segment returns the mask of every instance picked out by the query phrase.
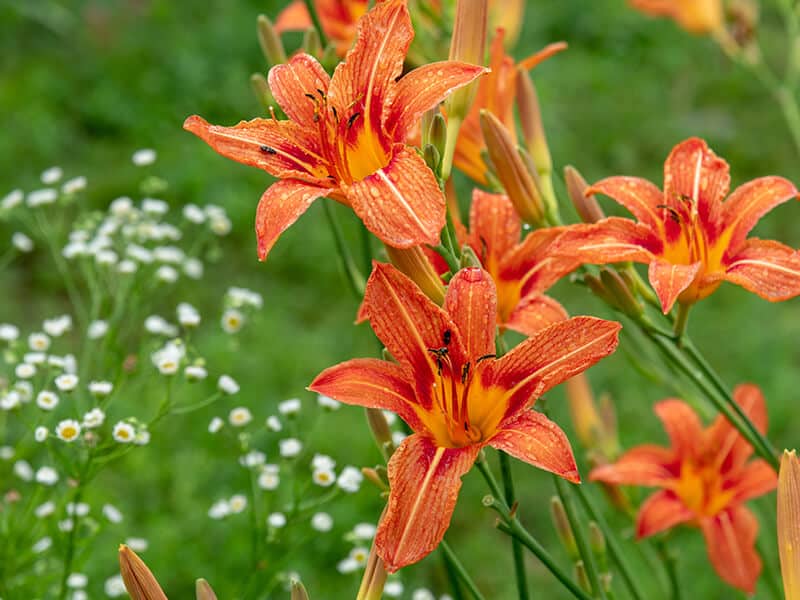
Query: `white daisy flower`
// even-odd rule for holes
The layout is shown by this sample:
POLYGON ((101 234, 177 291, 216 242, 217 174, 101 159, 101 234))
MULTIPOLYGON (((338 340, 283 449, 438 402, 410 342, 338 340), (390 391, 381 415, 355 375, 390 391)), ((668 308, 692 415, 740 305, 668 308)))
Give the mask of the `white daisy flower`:
POLYGON ((154 258, 152 252, 148 249, 137 244, 129 244, 126 248, 126 254, 132 259, 140 263, 149 264, 153 262, 154 258))
POLYGON ((351 466, 346 466, 342 471, 338 478, 338 484, 340 488, 349 493, 354 493, 358 491, 363 480, 363 475, 358 468, 351 466))
POLYGON ((321 532, 326 532, 331 530, 333 526, 333 519, 331 515, 327 513, 323 512, 318 512, 313 515, 311 519, 311 525, 314 530, 321 532))
POLYGON ((206 378, 208 374, 206 369, 199 365, 190 365, 184 368, 184 374, 188 381, 198 381, 202 380, 206 378))
POLYGON ((42 188, 28 193, 26 200, 29 207, 37 207, 55 203, 58 197, 58 194, 56 190, 51 188, 42 188))
POLYGON ((315 469, 312 474, 312 479, 315 484, 324 487, 329 487, 334 484, 336 480, 336 476, 334 471, 327 469, 315 469))
POLYGON ((83 190, 87 187, 87 178, 84 176, 78 176, 66 181, 62 186, 61 191, 66 195, 71 195, 83 190))
POLYGON ((265 423, 267 428, 274 432, 278 432, 282 430, 282 425, 280 421, 277 417, 273 415, 267 418, 265 423))
POLYGON ((17 207, 23 202, 24 198, 24 192, 19 189, 14 189, 3 197, 0 201, 0 209, 5 210, 10 210, 17 207))
POLYGON ((231 377, 227 375, 223 375, 219 378, 217 386, 219 390, 226 394, 230 395, 234 395, 240 391, 240 387, 238 383, 231 377))
POLYGON ((168 265, 161 265, 157 270, 155 274, 156 278, 160 281, 167 283, 173 283, 177 281, 179 277, 179 273, 175 268, 168 265))
POLYGON ((22 232, 16 232, 12 234, 11 242, 13 246, 20 252, 25 253, 30 253, 34 248, 34 244, 33 240, 22 232))
POLYGON ((81 430, 81 425, 75 420, 71 419, 67 419, 59 422, 55 429, 56 436, 66 442, 73 442, 80 436, 81 430))
POLYGON ((227 309, 224 313, 221 320, 222 329, 227 333, 232 334, 240 331, 245 321, 245 316, 239 311, 235 309, 227 309))
POLYGON ((10 460, 14 455, 14 448, 10 446, 0 446, 0 460, 10 460))
POLYGON ((147 551, 149 545, 147 540, 143 538, 135 537, 130 537, 125 540, 125 544, 133 551, 138 553, 147 551))
POLYGON ((285 416, 291 416, 295 415, 300 412, 301 406, 301 400, 298 398, 292 398, 279 403, 278 409, 281 414, 285 416))
POLYGON ((138 269, 137 265, 134 261, 127 259, 123 259, 117 266, 117 271, 122 274, 126 274, 126 275, 135 273, 138 269))
POLYGON ((53 501, 47 501, 36 507, 34 513, 37 518, 45 518, 51 515, 55 512, 56 506, 53 501))
POLYGON ((63 392, 70 392, 74 390, 77 386, 79 382, 79 378, 75 375, 70 373, 66 373, 60 375, 55 378, 55 384, 58 389, 63 392))
POLYGON ((359 567, 358 563, 350 557, 349 557, 337 563, 337 570, 342 574, 347 574, 355 572, 359 567))
POLYGON ((121 575, 114 575, 105 581, 103 586, 105 594, 109 597, 121 597, 127 595, 127 591, 121 575))
POLYGON ((169 205, 164 201, 160 199, 150 198, 144 198, 141 205, 143 212, 152 215, 161 216, 167 213, 169 209, 169 205))
POLYGON ((44 333, 36 332, 38 333, 32 333, 28 338, 28 345, 31 350, 36 351, 44 352, 48 350, 50 346, 51 341, 49 337, 44 333))
POLYGON ((31 549, 35 553, 39 554, 44 552, 53 546, 52 537, 46 536, 34 543, 31 549))
POLYGON ((12 389, 19 395, 19 399, 21 403, 27 403, 31 401, 33 397, 33 385, 28 381, 16 381, 12 389))
POLYGON ((15 373, 18 378, 23 379, 29 379, 35 376, 37 372, 37 369, 35 365, 27 363, 19 363, 15 368, 15 373))
POLYGON ((45 320, 43 324, 44 333, 52 337, 59 337, 61 336, 72 328, 72 319, 70 315, 62 315, 52 319, 45 320))
POLYGON ((47 466, 39 468, 36 472, 35 479, 39 483, 50 486, 55 484, 59 479, 58 474, 54 468, 47 466))
POLYGON ((183 264, 183 271, 185 275, 192 279, 197 280, 202 279, 204 272, 204 266, 202 261, 194 257, 190 257, 185 260, 183 264))
POLYGON ((202 224, 206 219, 206 214, 200 207, 195 204, 190 203, 185 205, 182 210, 182 213, 185 219, 190 222, 196 224, 202 224))
POLYGON ((252 415, 249 409, 245 407, 236 407, 229 412, 229 421, 232 426, 239 427, 245 426, 252 421, 252 415))
POLYGON ((232 224, 228 216, 220 215, 210 218, 210 228, 212 232, 218 236, 224 236, 231 232, 232 224))
POLYGON ((102 513, 109 522, 114 523, 119 523, 123 520, 123 516, 121 512, 118 508, 113 505, 109 504, 104 504, 102 508, 102 513))
POLYGON ((268 515, 267 520, 267 524, 271 527, 276 529, 281 528, 285 526, 287 522, 286 516, 280 512, 275 512, 268 515))
POLYGON ((23 362, 28 363, 32 365, 41 365, 47 362, 47 355, 43 352, 28 352, 23 355, 23 362))
POLYGON ((263 297, 258 293, 248 289, 232 286, 226 291, 226 299, 232 306, 237 307, 249 306, 256 309, 261 309, 263 305, 263 297))
MULTIPOLYGON (((277 489, 280 483, 280 479, 277 470, 264 468, 259 475, 257 482, 259 487, 265 490, 271 491, 277 489)), ((270 465, 265 465, 266 467, 270 465)))
POLYGON ((436 600, 435 595, 429 590, 425 588, 419 588, 413 592, 412 596, 412 600, 436 600))
POLYGON ((12 342, 17 340, 19 336, 19 329, 14 325, 6 323, 2 323, 0 326, 0 340, 7 342, 12 342))
POLYGON ((139 166, 146 166, 154 163, 157 158, 157 154, 154 149, 146 148, 135 151, 131 158, 134 165, 139 166))
POLYGON ((90 507, 88 503, 82 502, 77 503, 71 502, 66 505, 66 512, 69 516, 73 516, 84 517, 88 515, 90 511, 90 507))
POLYGON ((301 441, 295 438, 287 438, 279 441, 280 456, 287 458, 293 458, 301 453, 303 446, 301 441))
POLYGON ((338 401, 333 399, 328 396, 319 393, 317 400, 318 400, 318 405, 323 408, 331 411, 340 409, 341 403, 338 401))
POLYGON ((20 396, 18 392, 12 390, 0 397, 0 409, 7 411, 13 410, 20 405, 20 396))
POLYGON ((93 381, 89 383, 88 388, 89 392, 94 396, 98 398, 102 398, 106 397, 112 393, 113 389, 113 383, 106 381, 93 381))
POLYGON ((176 246, 160 246, 153 248, 153 256, 155 260, 163 263, 180 264, 185 258, 185 254, 183 250, 176 246))
POLYGON ((49 432, 47 428, 43 426, 37 426, 34 432, 34 437, 35 441, 39 442, 43 442, 47 439, 49 432))
POLYGON ((394 431, 396 432, 392 432, 392 441, 395 446, 399 446, 407 436, 404 432, 398 431, 394 431))
POLYGON ((218 502, 214 503, 211 507, 208 512, 208 516, 213 519, 218 520, 224 518, 230 514, 230 508, 228 504, 227 500, 219 500, 218 502))
POLYGON ((41 173, 40 178, 41 182, 47 185, 51 185, 60 181, 63 176, 63 168, 56 166, 54 166, 47 169, 41 173))
POLYGON ((21 479, 25 481, 29 481, 33 480, 34 476, 34 472, 31 466, 27 461, 23 460, 19 460, 14 463, 13 470, 14 474, 21 479))
POLYGON ((135 428, 130 424, 122 421, 115 424, 112 433, 113 438, 120 443, 130 443, 134 441, 136 435, 135 428))
POLYGON ((109 329, 109 326, 107 322, 103 320, 95 320, 89 324, 87 331, 87 336, 91 339, 98 339, 104 337, 107 333, 109 329))
POLYGON ((366 565, 369 555, 369 549, 365 547, 360 546, 352 549, 349 554, 349 558, 353 559, 359 567, 363 567, 366 565))
POLYGON ((397 419, 397 415, 393 412, 388 410, 384 410, 382 411, 383 413, 385 418, 388 425, 391 426, 395 423, 397 419))
POLYGON ((201 321, 200 313, 192 306, 186 303, 182 303, 178 305, 177 314, 179 323, 184 327, 189 328, 197 327, 201 321))
POLYGON ((79 573, 71 573, 68 577, 66 582, 68 587, 75 589, 85 588, 88 582, 88 578, 85 574, 79 573))
POLYGON ((247 497, 241 494, 238 494, 231 497, 228 502, 228 505, 231 513, 236 514, 243 512, 247 506, 247 497))
POLYGON ((387 582, 384 587, 384 595, 385 595, 391 598, 397 598, 401 597, 404 590, 404 586, 400 580, 393 580, 387 582))
POLYGON ((250 468, 261 466, 265 464, 266 460, 266 454, 258 450, 252 450, 239 458, 239 460, 241 465, 245 467, 250 468))
POLYGON ((331 470, 335 468, 335 460, 331 457, 327 455, 316 453, 312 459, 311 464, 313 469, 318 470, 331 470))
POLYGON ((141 446, 149 444, 151 439, 151 433, 146 429, 138 430, 134 439, 134 444, 141 446))
POLYGON ((87 412, 83 417, 83 424, 87 429, 91 429, 99 427, 104 423, 105 419, 105 414, 103 410, 96 407, 87 412))
POLYGON ((216 433, 220 431, 224 425, 224 420, 219 417, 214 417, 209 424, 208 429, 209 433, 216 433))
POLYGON ((376 527, 371 523, 359 523, 352 529, 352 534, 355 539, 362 540, 369 540, 373 539, 376 533, 376 527))
POLYGON ((71 517, 58 522, 57 525, 58 529, 63 532, 68 532, 74 530, 74 521, 71 517))
POLYGON ((106 266, 110 266, 115 265, 119 262, 119 257, 117 253, 112 250, 108 249, 100 249, 95 254, 95 260, 98 265, 106 266))

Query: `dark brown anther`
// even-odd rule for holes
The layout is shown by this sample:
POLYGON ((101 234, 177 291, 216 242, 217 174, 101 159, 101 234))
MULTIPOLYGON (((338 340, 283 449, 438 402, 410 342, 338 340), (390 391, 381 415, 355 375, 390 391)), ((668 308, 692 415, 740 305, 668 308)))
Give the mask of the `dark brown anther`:
POLYGON ((482 356, 477 359, 476 364, 488 359, 492 359, 496 358, 496 354, 487 354, 482 356))
POLYGON ((356 112, 348 119, 347 126, 348 129, 352 126, 355 121, 361 114, 360 112, 356 112))
POLYGON ((265 145, 261 145, 259 149, 260 149, 261 152, 272 155, 276 154, 277 152, 274 148, 265 145))
POLYGON ((448 346, 451 341, 452 334, 451 330, 448 329, 444 331, 443 336, 443 345, 448 346))
POLYGON ((463 365, 462 369, 461 380, 462 384, 466 382, 467 377, 469 373, 470 367, 470 362, 467 362, 463 365))

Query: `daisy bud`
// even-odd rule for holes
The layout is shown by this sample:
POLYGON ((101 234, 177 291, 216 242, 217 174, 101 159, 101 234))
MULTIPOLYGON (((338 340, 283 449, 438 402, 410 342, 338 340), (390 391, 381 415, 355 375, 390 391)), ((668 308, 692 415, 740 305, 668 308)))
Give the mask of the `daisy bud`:
POLYGON ((166 596, 152 573, 142 560, 127 546, 121 544, 119 552, 120 571, 127 590, 133 600, 167 600, 166 596))
POLYGON ((217 596, 208 582, 204 579, 197 579, 196 582, 196 600, 217 600, 217 596))
MULTIPOLYGON (((459 61, 481 66, 484 62, 487 31, 487 10, 488 0, 458 0, 449 56, 449 60, 459 61)), ((446 110, 449 119, 454 119, 460 122, 466 116, 473 101, 477 88, 477 81, 456 91, 446 100, 446 110)))
POLYGON ((286 53, 279 35, 275 30, 273 24, 269 18, 263 14, 258 16, 257 21, 257 30, 259 42, 263 53, 267 61, 270 66, 285 63, 287 59, 286 53))
POLYGON ((551 498, 551 517, 553 521, 556 532, 563 546, 572 560, 577 560, 580 556, 572 530, 563 504, 559 498, 555 496, 551 498))
POLYGON ((385 247, 390 261, 396 268, 413 280, 428 297, 439 305, 443 304, 445 292, 444 285, 420 245, 405 249, 399 249, 386 245, 385 247))
POLYGON ((786 600, 800 600, 800 463, 794 450, 784 452, 781 462, 778 481, 777 502, 777 527, 780 562, 786 600))
POLYGON ((586 223, 594 223, 603 219, 606 217, 594 195, 585 196, 585 193, 589 186, 587 182, 575 168, 569 165, 564 168, 564 175, 568 193, 571 200, 581 220, 586 223))
POLYGON ((524 163, 510 134, 499 119, 485 109, 480 112, 480 120, 481 128, 491 161, 495 168, 495 174, 508 195, 521 219, 527 223, 535 226, 543 223, 545 210, 543 202, 533 174, 529 170, 524 163))

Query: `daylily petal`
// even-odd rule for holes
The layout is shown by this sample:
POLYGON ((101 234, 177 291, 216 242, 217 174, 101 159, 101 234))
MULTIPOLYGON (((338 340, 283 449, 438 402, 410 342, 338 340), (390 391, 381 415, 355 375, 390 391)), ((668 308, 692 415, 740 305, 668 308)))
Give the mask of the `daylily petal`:
POLYGON ((534 410, 529 410, 503 425, 500 431, 489 441, 490 445, 534 466, 556 474, 574 483, 580 483, 580 478, 570 443, 562 429, 544 415, 534 410))
POLYGON ((268 80, 271 91, 277 102, 289 118, 301 125, 318 130, 314 120, 316 114, 319 120, 319 113, 326 110, 325 99, 330 81, 330 77, 315 58, 305 53, 301 53, 292 57, 287 63, 276 65, 269 71, 268 80))
POLYGON ((435 446, 430 438, 415 434, 405 439, 393 455, 388 466, 390 489, 389 501, 377 532, 375 541, 379 556, 383 559, 390 573, 420 560, 437 547, 449 525, 461 484, 461 476, 471 468, 480 449, 477 444, 461 448, 444 448, 435 446))
POLYGON ((744 247, 730 261, 723 279, 739 285, 769 301, 782 301, 800 295, 800 254, 795 250, 776 241, 752 238, 746 242, 744 247))
POLYGON ((750 594, 755 591, 755 586, 761 570, 761 560, 755 549, 758 527, 758 522, 749 510, 738 505, 719 513, 716 517, 703 519, 701 525, 710 559, 719 576, 729 584, 750 594))
POLYGON ((502 257, 506 256, 520 241, 522 225, 519 217, 510 200, 506 195, 489 193, 479 189, 473 189, 469 220, 470 236, 470 243, 484 265, 490 272, 498 273, 497 268, 502 257))
POLYGON ((344 57, 352 44, 356 34, 357 21, 367 12, 369 0, 315 0, 314 5, 320 21, 325 36, 335 45, 338 56, 344 57))
MULTIPOLYGON (((410 279, 388 264, 374 263, 373 271, 367 283, 364 300, 359 313, 359 321, 368 318, 374 332, 395 359, 413 369, 414 379, 419 390, 429 390, 434 379, 435 365, 430 350, 448 346, 448 354, 458 367, 466 361, 464 347, 458 329, 448 314, 426 296, 410 279), (446 336, 449 343, 445 344, 446 336)), ((423 408, 430 408, 431 394, 419 394, 419 398, 428 402, 423 408)))
POLYGON ((613 464, 599 466, 592 470, 589 477, 593 481, 599 481, 610 484, 621 485, 639 485, 651 487, 662 487, 672 480, 676 478, 679 465, 674 452, 669 449, 658 446, 647 444, 635 447, 628 451, 613 464))
POLYGON ((734 486, 728 489, 734 490, 734 497, 731 502, 734 503, 741 503, 752 498, 758 497, 771 491, 777 487, 778 479, 775 470, 765 460, 759 459, 746 464, 736 476, 736 481, 734 486))
POLYGON ((610 217, 593 224, 577 224, 566 227, 563 233, 553 245, 553 253, 577 259, 584 263, 602 264, 625 261, 631 261, 649 263, 654 259, 654 254, 660 254, 663 247, 662 241, 648 227, 624 218, 610 217))
POLYGON ((730 185, 729 167, 727 162, 717 156, 708 146, 704 140, 697 138, 691 138, 679 144, 674 148, 665 162, 664 183, 664 203, 676 209, 680 212, 687 201, 696 202, 699 217, 706 226, 706 230, 714 236, 720 232, 721 204, 728 193, 730 185))
POLYGON ((797 458, 796 453, 793 449, 791 452, 785 451, 781 461, 778 492, 777 497, 777 530, 781 570, 784 588, 785 600, 800 600, 800 463, 797 458))
POLYGON ((356 182, 343 190, 351 206, 367 228, 385 243, 398 248, 406 248, 421 244, 437 245, 441 229, 445 226, 445 199, 432 172, 421 157, 411 148, 396 145, 393 158, 389 164, 360 181, 356 182))
POLYGON ((655 403, 654 411, 660 420, 670 440, 672 449, 678 457, 684 458, 697 456, 701 448, 703 436, 703 426, 697 414, 688 404, 681 400, 672 398, 655 403))
POLYGON ((380 131, 383 125, 384 109, 389 98, 390 89, 401 74, 405 57, 414 35, 405 0, 387 0, 379 3, 359 21, 356 44, 347 54, 345 60, 336 67, 329 90, 328 99, 343 119, 354 110, 360 112, 366 131, 380 131))
POLYGON ((460 332, 466 347, 467 355, 474 360, 486 355, 493 355, 495 351, 495 338, 497 307, 497 297, 494 283, 488 272, 476 267, 459 270, 451 280, 447 289, 444 306, 460 332))
POLYGON ((665 204, 664 195, 660 189, 652 183, 644 179, 636 177, 618 176, 604 179, 592 185, 586 192, 587 196, 598 193, 608 196, 626 208, 638 221, 657 232, 662 226, 663 220, 662 215, 663 209, 659 206, 665 204))
POLYGON ((540 294, 534 294, 526 297, 521 300, 504 324, 507 328, 529 336, 533 335, 551 324, 568 319, 569 315, 562 305, 553 298, 540 294))
POLYGON ((498 360, 490 364, 483 372, 483 382, 485 387, 497 386, 507 391, 505 395, 508 404, 504 414, 505 419, 513 418, 523 410, 532 405, 535 399, 556 385, 576 374, 585 370, 615 350, 618 342, 619 323, 591 317, 576 317, 550 326, 524 341, 498 360))
POLYGON ((258 167, 279 178, 299 178, 313 182, 324 183, 328 173, 320 153, 317 134, 293 122, 261 118, 241 122, 233 127, 224 127, 210 124, 199 116, 195 115, 186 119, 183 128, 198 136, 221 155, 246 165, 258 167))
POLYGON ((304 0, 294 0, 280 12, 274 23, 274 29, 276 33, 280 34, 286 31, 303 31, 313 26, 311 18, 304 0))
POLYGON ((265 191, 259 202, 256 213, 256 223, 255 227, 257 236, 259 260, 264 260, 282 232, 295 222, 310 206, 318 198, 327 196, 331 190, 292 179, 284 179, 276 182, 265 191))
POLYGON ((412 405, 416 403, 415 393, 408 380, 405 370, 399 365, 376 359, 352 359, 329 368, 320 373, 308 387, 309 390, 326 395, 343 403, 371 408, 390 410, 396 413, 415 431, 425 430, 412 405))
POLYGON ((543 292, 564 276, 577 268, 582 262, 580 258, 555 251, 561 236, 569 228, 563 227, 551 227, 537 230, 526 236, 522 243, 516 246, 502 258, 498 278, 504 280, 521 281, 521 293, 523 297, 530 293, 543 292))
MULTIPOLYGON (((735 470, 742 466, 752 454, 753 448, 739 432, 724 416, 720 414, 706 432, 705 446, 714 450, 718 456, 717 460, 723 473, 735 470)), ((765 400, 761 391, 757 386, 750 384, 741 384, 735 388, 733 393, 734 399, 755 426, 759 432, 765 433, 767 428, 767 413, 765 400)))
POLYGON ((723 219, 726 229, 730 236, 729 248, 736 253, 748 234, 763 216, 777 206, 797 196, 799 192, 791 182, 783 178, 771 176, 757 179, 746 183, 735 189, 723 205, 723 219))
POLYGON ((636 535, 639 539, 653 535, 682 523, 690 522, 696 515, 687 508, 683 502, 670 490, 663 490, 651 495, 641 506, 637 516, 636 535))
POLYGON ((693 282, 702 265, 700 262, 689 265, 675 264, 659 259, 651 262, 648 269, 648 278, 661 304, 662 309, 665 315, 671 310, 675 302, 683 291, 687 289, 693 282))
POLYGON ((386 119, 386 131, 397 141, 403 140, 417 126, 422 113, 434 107, 444 100, 451 92, 471 82, 488 70, 483 67, 456 61, 441 61, 419 67, 402 77, 396 86, 394 99, 386 119))

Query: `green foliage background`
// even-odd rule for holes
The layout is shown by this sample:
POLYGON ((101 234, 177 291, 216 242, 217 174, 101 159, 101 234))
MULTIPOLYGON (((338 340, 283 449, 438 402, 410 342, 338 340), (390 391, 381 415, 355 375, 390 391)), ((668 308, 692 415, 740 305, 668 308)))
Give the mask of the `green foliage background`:
MULTIPOLYGON (((180 127, 185 117, 196 112, 212 122, 232 123, 262 112, 247 84, 250 73, 266 69, 255 35, 255 17, 261 12, 274 16, 280 7, 277 1, 99 0, 5 0, 0 9, 0 194, 13 188, 35 189, 39 172, 54 163, 89 178, 88 201, 96 208, 135 190, 140 173, 128 160, 135 148, 153 147, 160 153, 156 171, 172 184, 165 197, 170 201, 224 204, 234 223, 234 234, 225 240, 224 257, 207 279, 261 290, 267 302, 261 318, 237 342, 222 334, 204 341, 211 367, 232 373, 242 384, 242 397, 259 420, 275 412, 276 402, 297 395, 312 399, 303 387, 323 368, 350 357, 371 354, 375 346, 367 327, 352 327, 356 304, 346 289, 320 205, 314 207, 282 237, 265 265, 256 262, 253 223, 255 205, 270 177, 221 158, 180 127)), ((726 60, 709 39, 689 36, 669 22, 648 19, 628 9, 622 0, 529 1, 516 57, 525 57, 550 41, 567 40, 571 49, 534 71, 555 163, 576 165, 590 181, 612 174, 640 175, 660 183, 663 160, 675 143, 698 134, 731 163, 734 186, 760 175, 780 174, 798 181, 797 156, 777 108, 755 80, 726 60)), ((194 577, 208 577, 222 598, 232 598, 248 570, 248 527, 244 519, 213 522, 205 514, 212 500, 238 491, 245 483, 241 470, 219 458, 218 443, 205 432, 210 416, 227 413, 233 404, 164 422, 147 449, 130 454, 93 488, 96 499, 116 501, 126 513, 126 534, 148 538, 151 548, 144 555, 174 599, 188 597, 194 577)), ((772 437, 780 447, 797 445, 800 431, 796 422, 800 323, 797 301, 772 305, 727 284, 693 311, 689 328, 698 344, 730 384, 755 381, 764 389, 770 409, 772 437)), ((467 475, 448 539, 489 598, 514 598, 508 540, 493 529, 493 516, 479 505, 485 489, 478 474, 467 475)), ((623 446, 665 438, 651 410, 653 402, 674 393, 668 382, 647 378, 627 360, 637 349, 630 345, 590 372, 595 390, 611 393, 618 411, 623 446)), ((32 324, 66 309, 66 298, 54 293, 54 279, 44 255, 22 261, 2 276, 1 321, 32 324)), ((330 535, 306 547, 292 565, 303 575, 313 599, 354 597, 357 580, 337 573, 334 566, 348 549, 330 535)), ((345 408, 316 428, 314 450, 334 454, 341 463, 375 464, 379 459, 358 409, 345 408)), ((706 560, 699 531, 686 529, 672 537, 687 598, 731 599, 738 595, 719 581, 706 560)), ((547 509, 553 486, 547 474, 516 464, 523 522, 567 565, 567 559, 555 540, 547 509)), ((797 246, 800 241, 797 207, 787 204, 766 218, 754 233, 797 246)), ((665 598, 663 575, 646 543, 631 558, 650 598, 665 598)), ((366 485, 350 504, 339 504, 337 515, 341 523, 374 520, 380 507, 375 493, 366 485)), ((764 2, 760 37, 770 59, 782 59, 788 48, 770 2, 764 2)), ((407 570, 407 578, 444 592, 449 588, 437 554, 407 570)), ((556 289, 570 311, 613 317, 600 303, 565 282, 556 289)), ((102 539, 85 569, 97 583, 113 571, 117 539, 102 539)), ((536 561, 529 560, 532 598, 567 598, 566 593, 536 561)), ((773 494, 760 501, 766 564, 775 569, 773 494)), ((186 298, 203 298, 200 308, 215 306, 225 287, 186 289, 186 298)), ((547 398, 552 415, 571 433, 561 390, 547 398)), ((630 521, 608 513, 627 537, 633 535, 630 521)), ((355 230, 348 212, 340 210, 351 236, 355 230)), ((757 598, 768 592, 762 578, 757 598)))

